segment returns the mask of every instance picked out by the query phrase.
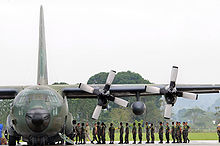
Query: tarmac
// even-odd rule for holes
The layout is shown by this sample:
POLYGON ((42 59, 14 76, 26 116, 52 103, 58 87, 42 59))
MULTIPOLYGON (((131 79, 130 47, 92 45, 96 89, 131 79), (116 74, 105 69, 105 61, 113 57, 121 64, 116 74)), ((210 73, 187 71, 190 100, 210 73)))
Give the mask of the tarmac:
MULTIPOLYGON (((171 143, 167 144, 165 141, 163 144, 159 144, 157 140, 154 144, 145 144, 145 142, 142 142, 142 144, 132 144, 132 142, 129 143, 131 144, 118 144, 118 142, 116 142, 113 144, 108 144, 110 142, 107 142, 107 144, 91 144, 90 142, 87 142, 87 144, 80 144, 76 146, 84 146, 82 145, 91 146, 95 146, 93 145, 102 146, 116 146, 114 145, 121 146, 144 146, 142 145, 147 146, 162 145, 178 146, 182 145, 185 146, 220 146, 220 142, 219 144, 217 140, 202 140, 198 141, 190 141, 190 143, 171 143)), ((19 145, 26 145, 26 143, 22 143, 19 145)))

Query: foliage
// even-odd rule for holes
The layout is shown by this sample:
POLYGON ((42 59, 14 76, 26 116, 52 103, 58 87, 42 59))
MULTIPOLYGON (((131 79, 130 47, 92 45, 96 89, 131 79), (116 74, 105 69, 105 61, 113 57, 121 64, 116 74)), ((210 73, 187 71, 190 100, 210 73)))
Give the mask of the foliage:
MULTIPOLYGON (((150 81, 149 80, 145 80, 142 76, 137 73, 131 72, 132 71, 128 71, 126 72, 121 72, 117 73, 113 82, 113 84, 150 84, 150 81)), ((108 74, 107 72, 102 72, 100 73, 93 75, 95 76, 90 77, 87 83, 88 84, 105 84, 108 74)))

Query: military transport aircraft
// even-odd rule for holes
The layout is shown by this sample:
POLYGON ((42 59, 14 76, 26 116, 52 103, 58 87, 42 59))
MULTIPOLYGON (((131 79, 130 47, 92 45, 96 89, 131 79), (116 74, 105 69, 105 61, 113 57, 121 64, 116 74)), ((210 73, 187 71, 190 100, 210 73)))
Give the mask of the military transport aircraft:
POLYGON ((110 100, 111 101, 126 108, 129 103, 125 100, 118 97, 124 97, 133 96, 137 98, 137 102, 134 102, 131 107, 134 113, 138 115, 143 114, 146 108, 143 102, 140 101, 140 96, 157 95, 164 95, 167 103, 165 110, 164 117, 169 119, 171 116, 171 107, 175 104, 177 97, 181 97, 196 100, 198 97, 197 93, 218 93, 220 89, 220 85, 176 85, 176 81, 178 69, 175 65, 172 69, 171 74, 170 84, 164 85, 157 85, 153 84, 147 85, 111 85, 114 79, 116 72, 111 70, 104 85, 88 85, 82 83, 78 85, 48 85, 46 50, 43 10, 41 5, 40 12, 39 43, 38 68, 37 85, 31 86, 6 86, 0 87, 0 99, 14 99, 11 105, 9 114, 7 120, 7 128, 9 135, 9 145, 15 145, 15 139, 17 135, 22 136, 24 142, 25 140, 30 145, 37 145, 54 144, 61 139, 60 138, 59 133, 64 133, 67 135, 71 133, 72 127, 72 116, 68 109, 67 98, 98 98, 98 103, 92 116, 93 119, 98 119, 101 110, 106 108, 110 100))

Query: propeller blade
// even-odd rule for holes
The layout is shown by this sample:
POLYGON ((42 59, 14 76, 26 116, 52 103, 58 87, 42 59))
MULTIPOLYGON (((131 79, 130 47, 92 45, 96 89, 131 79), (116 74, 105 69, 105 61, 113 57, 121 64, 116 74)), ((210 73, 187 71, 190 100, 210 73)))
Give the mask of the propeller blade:
POLYGON ((178 71, 178 67, 174 66, 173 65, 171 72, 170 83, 170 87, 174 88, 175 87, 175 83, 177 78, 178 71))
POLYGON ((165 105, 164 118, 166 119, 170 119, 171 118, 172 108, 172 104, 167 104, 165 105))
POLYGON ((160 88, 152 86, 146 86, 146 92, 153 93, 160 94, 160 88))
POLYGON ((80 89, 84 91, 92 94, 94 92, 94 88, 86 84, 80 83, 79 86, 80 89))
POLYGON ((93 113, 92 118, 92 119, 97 120, 98 119, 102 109, 102 107, 103 106, 97 105, 93 113))
POLYGON ((111 85, 115 77, 116 73, 116 71, 111 70, 108 75, 106 82, 106 84, 111 85))
POLYGON ((114 102, 115 103, 121 106, 126 107, 127 107, 127 106, 129 102, 123 99, 115 97, 114 102))
POLYGON ((198 98, 198 94, 191 93, 187 92, 183 92, 182 95, 183 98, 192 99, 193 100, 197 100, 198 98))

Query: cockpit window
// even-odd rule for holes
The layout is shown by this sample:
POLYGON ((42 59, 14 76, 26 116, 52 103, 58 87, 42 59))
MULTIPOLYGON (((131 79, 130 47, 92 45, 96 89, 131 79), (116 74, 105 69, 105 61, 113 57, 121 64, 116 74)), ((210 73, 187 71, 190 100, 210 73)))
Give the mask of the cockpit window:
POLYGON ((33 100, 39 100, 47 102, 59 103, 59 99, 56 94, 57 93, 52 92, 54 91, 48 90, 27 90, 22 92, 21 91, 20 95, 18 95, 17 103, 20 104, 30 103, 33 100))

